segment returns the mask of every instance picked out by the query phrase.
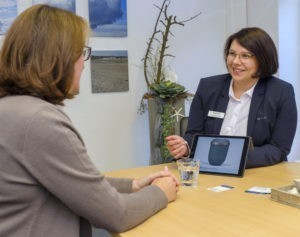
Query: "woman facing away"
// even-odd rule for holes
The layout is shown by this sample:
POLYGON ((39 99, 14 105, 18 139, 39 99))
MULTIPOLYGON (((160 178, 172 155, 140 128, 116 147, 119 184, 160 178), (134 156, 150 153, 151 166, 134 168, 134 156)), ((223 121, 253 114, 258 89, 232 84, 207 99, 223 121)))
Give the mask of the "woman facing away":
POLYGON ((88 36, 88 25, 84 19, 68 11, 45 5, 35 5, 18 16, 6 34, 0 55, 0 155, 0 237, 39 237, 43 236, 52 237, 86 237, 91 236, 91 225, 116 232, 122 232, 137 225, 175 200, 178 189, 178 180, 167 169, 138 179, 109 178, 100 173, 90 160, 81 137, 69 118, 59 107, 65 99, 71 99, 78 93, 80 77, 84 67, 84 61, 90 59, 91 47, 85 46, 88 36))
POLYGON ((231 35, 226 41, 224 53, 225 62, 228 70, 228 74, 214 76, 201 79, 190 109, 187 132, 184 137, 174 135, 167 137, 167 145, 170 152, 175 159, 189 155, 189 147, 192 143, 194 133, 245 136, 252 137, 254 149, 250 149, 248 154, 246 168, 265 166, 272 165, 286 160, 291 148, 296 129, 297 121, 297 111, 293 86, 288 83, 273 76, 278 71, 278 59, 276 47, 270 36, 263 30, 259 28, 253 27, 251 28, 245 28, 231 35))

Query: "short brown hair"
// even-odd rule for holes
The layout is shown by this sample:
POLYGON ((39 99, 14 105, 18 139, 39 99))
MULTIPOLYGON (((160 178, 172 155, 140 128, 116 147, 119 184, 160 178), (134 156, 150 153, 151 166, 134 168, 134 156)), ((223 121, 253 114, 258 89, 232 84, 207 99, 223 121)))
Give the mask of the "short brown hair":
POLYGON ((83 18, 65 10, 46 5, 34 5, 26 10, 17 17, 6 34, 2 47, 0 55, 0 97, 7 95, 29 95, 38 97, 54 104, 63 104, 63 100, 75 97, 70 91, 73 79, 74 69, 74 65, 82 53, 84 47, 87 39, 88 31, 88 26, 86 22, 83 18))
POLYGON ((242 46, 248 50, 253 54, 254 54, 257 60, 258 64, 258 70, 253 77, 265 78, 270 76, 276 73, 278 69, 278 57, 276 47, 273 41, 269 35, 265 31, 261 29, 256 27, 250 28, 244 28, 228 37, 226 42, 224 51, 225 63, 231 44, 235 40, 242 46))

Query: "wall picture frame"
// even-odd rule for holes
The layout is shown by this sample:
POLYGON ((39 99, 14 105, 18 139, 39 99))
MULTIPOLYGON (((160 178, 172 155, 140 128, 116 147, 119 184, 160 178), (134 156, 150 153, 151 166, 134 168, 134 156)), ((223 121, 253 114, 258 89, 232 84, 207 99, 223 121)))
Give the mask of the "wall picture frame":
POLYGON ((16 17, 17 17, 18 13, 17 4, 17 0, 1 0, 0 3, 0 35, 4 35, 9 28, 16 17))
POLYGON ((98 37, 127 37, 127 5, 126 0, 113 0, 115 1, 107 0, 88 0, 89 12, 89 20, 92 33, 91 36, 98 37))
POLYGON ((76 5, 75 0, 42 0, 32 0, 32 5, 37 4, 47 4, 56 7, 64 9, 70 11, 74 13, 76 13, 76 5))
POLYGON ((91 67, 92 93, 118 92, 124 92, 129 90, 128 69, 128 54, 127 50, 101 50, 99 51, 92 51, 91 58, 91 67))

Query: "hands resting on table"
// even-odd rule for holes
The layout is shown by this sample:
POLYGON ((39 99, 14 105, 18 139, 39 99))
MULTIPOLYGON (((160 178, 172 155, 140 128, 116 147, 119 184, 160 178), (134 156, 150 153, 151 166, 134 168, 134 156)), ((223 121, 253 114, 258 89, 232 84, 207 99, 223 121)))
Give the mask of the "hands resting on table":
POLYGON ((168 170, 168 167, 165 167, 163 171, 157 172, 146 176, 141 178, 135 179, 133 180, 132 187, 133 191, 137 191, 144 187, 148 185, 155 185, 159 187, 165 194, 169 202, 175 201, 177 197, 177 193, 179 189, 179 182, 177 178, 168 170))
MULTIPOLYGON (((148 185, 156 185, 164 192, 167 197, 169 202, 173 201, 176 199, 179 186, 179 182, 177 178, 169 171, 167 167, 162 171, 134 180, 132 186, 133 191, 137 191, 142 188, 148 185)), ((181 137, 177 135, 171 135, 166 138, 167 142, 167 147, 171 155, 176 159, 187 156, 189 153, 189 149, 185 140, 181 137)))

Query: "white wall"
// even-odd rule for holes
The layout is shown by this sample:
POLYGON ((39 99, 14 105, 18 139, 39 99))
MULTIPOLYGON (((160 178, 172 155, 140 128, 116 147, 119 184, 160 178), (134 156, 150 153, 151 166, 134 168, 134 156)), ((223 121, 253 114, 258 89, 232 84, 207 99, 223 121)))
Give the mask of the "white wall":
MULTIPOLYGON (((141 115, 137 114, 140 101, 146 90, 141 61, 145 52, 146 42, 151 33, 158 12, 154 5, 160 5, 162 0, 127 0, 128 14, 128 38, 92 38, 90 44, 95 50, 108 49, 127 49, 129 57, 129 92, 101 94, 91 94, 89 63, 88 62, 82 81, 81 95, 76 99, 67 103, 66 110, 71 117, 85 139, 91 158, 102 171, 145 165, 148 165, 150 156, 148 121, 147 113, 141 115)), ((171 62, 171 66, 176 70, 179 80, 190 92, 195 92, 200 77, 226 72, 223 61, 223 46, 228 35, 247 25, 262 27, 270 34, 278 48, 278 0, 271 1, 267 0, 216 0, 212 1, 200 0, 189 0, 188 4, 184 1, 172 1, 170 12, 176 14, 179 19, 185 19, 201 11, 201 15, 193 21, 187 23, 184 27, 176 26, 172 31, 175 37, 170 39, 170 52, 176 56, 171 62)), ((85 1, 77 1, 77 6, 81 4, 79 14, 87 16, 87 9, 85 1)), ((189 109, 189 102, 187 104, 187 114, 189 109)))
POLYGON ((247 0, 247 25, 250 27, 255 26, 260 27, 266 31, 272 38, 276 46, 278 47, 278 0, 247 0))
MULTIPOLYGON (((137 113, 141 99, 146 90, 146 86, 142 69, 142 59, 145 52, 147 40, 151 34, 158 11, 153 4, 160 5, 162 1, 158 0, 145 1, 137 0, 127 0, 128 13, 128 38, 92 38, 90 44, 94 50, 111 49, 127 49, 129 58, 129 92, 117 93, 91 94, 90 70, 88 61, 81 83, 81 94, 74 100, 68 102, 65 109, 83 136, 91 158, 102 171, 145 165, 149 165, 150 151, 148 120, 147 113, 141 115, 137 113)), ((241 0, 229 1, 219 0, 209 1, 189 0, 188 4, 184 1, 172 1, 169 13, 175 13, 179 19, 186 19, 200 11, 203 12, 200 16, 183 27, 175 26, 172 31, 175 37, 170 40, 170 52, 175 56, 170 65, 176 70, 180 82, 191 92, 195 91, 200 78, 204 76, 226 72, 223 61, 223 45, 231 29, 238 29, 246 20, 234 20, 230 15, 228 6, 233 6, 235 11, 242 10, 246 7, 240 8, 241 4, 246 2, 241 0)), ((82 6, 82 14, 86 12, 82 6)))
MULTIPOLYGON (((163 0, 127 0, 128 30, 128 37, 122 38, 91 38, 89 44, 95 50, 128 50, 129 68, 129 92, 91 94, 90 62, 86 62, 85 69, 82 76, 80 95, 73 100, 67 101, 65 109, 84 138, 87 148, 91 158, 101 171, 106 171, 138 166, 148 165, 150 156, 150 148, 147 113, 139 116, 138 111, 141 98, 146 91, 146 86, 142 69, 142 60, 146 47, 146 42, 152 31, 158 11, 153 4, 160 5, 163 0)), ((179 1, 173 0, 171 5, 170 12, 176 14, 179 19, 185 19, 201 11, 202 13, 199 17, 188 23, 183 27, 175 26, 172 31, 175 37, 170 40, 170 53, 176 56, 170 63, 177 73, 179 80, 191 93, 195 92, 199 79, 205 76, 226 72, 223 60, 223 49, 225 41, 228 35, 249 24, 263 27, 270 33, 276 43, 278 42, 277 33, 277 14, 273 15, 277 8, 277 1, 261 0, 197 0, 179 1)), ((77 14, 87 17, 88 13, 87 0, 76 0, 77 14)), ((30 0, 18 0, 20 12, 30 5, 30 0)), ((187 103, 187 114, 189 109, 189 103, 187 103)))
MULTIPOLYGON (((153 26, 158 12, 154 5, 160 5, 162 0, 127 0, 128 30, 128 37, 122 38, 91 38, 90 44, 94 50, 128 50, 129 64, 129 92, 115 93, 91 94, 90 65, 88 61, 82 76, 80 96, 71 101, 67 101, 65 109, 84 138, 90 157, 102 171, 145 165, 148 165, 150 156, 150 147, 147 112, 141 116, 137 113, 141 99, 146 90, 146 86, 143 74, 141 60, 145 54, 146 42, 152 32, 153 26)), ((212 1, 196 0, 189 0, 188 4, 184 1, 173 1, 169 12, 176 14, 179 19, 186 19, 200 11, 203 12, 200 16, 183 27, 177 26, 171 30, 175 36, 170 42, 170 52, 177 57, 171 61, 171 66, 176 70, 180 82, 191 92, 195 91, 200 77, 225 72, 222 53, 224 42, 229 33, 245 25, 245 18, 241 15, 245 10, 245 1, 235 0, 216 0, 212 1)), ((77 13, 87 18, 88 10, 87 1, 77 0, 76 5, 77 13)), ((30 0, 18 0, 19 12, 27 8, 31 4, 30 0)))
MULTIPOLYGON (((280 68, 279 72, 280 78, 290 82, 294 85, 296 100, 298 107, 298 113, 300 110, 300 77, 299 79, 300 71, 300 45, 299 47, 300 39, 300 0, 286 0, 284 1, 279 1, 279 58, 280 68)), ((300 133, 299 129, 297 129, 296 135, 292 149, 291 153, 289 156, 289 160, 300 160, 300 133)), ((299 127, 300 120, 298 116, 298 128, 299 127)))
MULTIPOLYGON (((287 0, 283 1, 275 0, 247 0, 247 22, 249 26, 258 26, 263 28, 270 34, 278 48, 279 58, 279 71, 277 74, 278 77, 293 84, 295 92, 296 100, 298 107, 298 111, 300 111, 299 103, 300 101, 300 84, 299 80, 300 70, 300 48, 299 44, 300 40, 300 1, 296 0, 287 0)), ((288 157, 288 160, 300 160, 300 133, 298 128, 297 130, 291 152, 288 157)), ((298 119, 298 125, 300 120, 298 119)))

